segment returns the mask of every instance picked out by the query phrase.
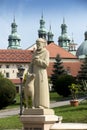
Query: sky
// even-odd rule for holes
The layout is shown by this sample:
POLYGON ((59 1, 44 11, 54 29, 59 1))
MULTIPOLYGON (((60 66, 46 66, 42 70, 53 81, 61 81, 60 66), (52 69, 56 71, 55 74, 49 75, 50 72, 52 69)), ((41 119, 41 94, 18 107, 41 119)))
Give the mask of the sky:
POLYGON ((38 30, 40 26, 40 21, 42 13, 43 13, 43 17, 45 21, 45 27, 49 32, 49 27, 51 23, 51 29, 54 35, 54 37, 53 39, 56 44, 58 44, 58 38, 61 34, 61 25, 63 22, 63 18, 65 18, 65 22, 67 26, 67 33, 71 40, 72 38, 72 33, 73 35, 74 42, 78 44, 78 47, 84 40, 84 34, 86 30, 87 32, 87 0, 0 0, 0 49, 7 49, 8 45, 8 37, 11 33, 11 23, 13 22, 14 16, 15 18, 16 24, 18 25, 17 30, 19 37, 20 35, 21 41, 21 45, 22 49, 26 49, 27 48, 35 43, 37 38, 38 38, 38 30))

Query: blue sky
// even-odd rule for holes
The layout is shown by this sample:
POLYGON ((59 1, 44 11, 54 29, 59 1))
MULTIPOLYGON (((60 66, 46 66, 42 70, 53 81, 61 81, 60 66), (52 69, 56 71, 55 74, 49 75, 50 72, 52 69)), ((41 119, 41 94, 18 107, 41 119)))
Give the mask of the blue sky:
POLYGON ((21 45, 24 50, 33 44, 34 44, 36 40, 38 37, 38 30, 40 25, 39 22, 43 11, 43 13, 44 19, 46 23, 45 24, 46 29, 49 31, 49 27, 51 23, 51 25, 52 31, 54 35, 54 41, 57 45, 58 37, 59 37, 61 33, 61 29, 60 27, 62 23, 63 19, 63 17, 65 18, 65 22, 67 26, 67 32, 70 38, 72 39, 72 32, 73 34, 74 42, 79 44, 77 45, 79 46, 84 40, 84 32, 87 31, 87 0, 0 0, 0 49, 6 49, 8 45, 8 37, 11 33, 11 24, 13 21, 14 15, 18 26, 18 34, 20 35, 21 41, 21 45))

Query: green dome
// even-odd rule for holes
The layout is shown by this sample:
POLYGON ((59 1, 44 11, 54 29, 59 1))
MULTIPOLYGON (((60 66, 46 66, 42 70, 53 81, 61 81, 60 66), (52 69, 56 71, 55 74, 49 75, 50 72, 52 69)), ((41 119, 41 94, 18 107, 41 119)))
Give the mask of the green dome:
POLYGON ((84 33, 87 34, 87 31, 84 33))
POLYGON ((60 36, 59 37, 58 39, 60 40, 58 41, 63 40, 61 41, 66 40, 70 40, 68 36, 64 34, 60 36))
POLYGON ((21 49, 20 43, 20 39, 21 40, 19 35, 17 33, 17 26, 15 22, 15 19, 14 19, 12 24, 11 25, 11 30, 12 28, 11 33, 8 37, 8 40, 9 44, 8 42, 9 46, 8 44, 8 49, 21 49))
POLYGON ((82 55, 87 55, 87 40, 85 40, 79 47, 77 50, 76 54, 78 57, 82 55))
POLYGON ((18 34, 14 33, 8 36, 10 37, 7 39, 12 39, 10 40, 15 39, 20 40, 20 36, 18 34))
POLYGON ((82 55, 87 55, 87 30, 84 34, 85 38, 84 42, 81 44, 77 50, 76 54, 78 57, 82 55))
POLYGON ((45 28, 41 28, 37 31, 43 33, 47 33, 47 30, 45 28))

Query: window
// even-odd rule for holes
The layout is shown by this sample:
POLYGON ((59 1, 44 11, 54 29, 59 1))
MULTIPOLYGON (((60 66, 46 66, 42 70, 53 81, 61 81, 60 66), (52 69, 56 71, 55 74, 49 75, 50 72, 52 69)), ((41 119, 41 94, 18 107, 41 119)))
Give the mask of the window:
POLYGON ((6 65, 6 68, 9 68, 9 65, 6 65))
POLYGON ((7 71, 6 76, 8 79, 9 77, 9 73, 7 71))

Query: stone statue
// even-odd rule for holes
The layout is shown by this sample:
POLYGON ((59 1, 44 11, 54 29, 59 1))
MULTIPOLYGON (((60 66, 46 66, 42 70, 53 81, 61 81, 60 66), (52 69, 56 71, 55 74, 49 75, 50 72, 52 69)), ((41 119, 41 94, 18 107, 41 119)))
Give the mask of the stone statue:
POLYGON ((47 49, 45 48, 46 42, 44 39, 40 38, 39 38, 36 40, 36 44, 37 48, 35 52, 34 53, 32 61, 29 68, 29 72, 28 73, 36 75, 34 77, 34 107, 37 108, 49 108, 49 93, 48 80, 47 73, 46 69, 49 64, 49 53, 47 49))
POLYGON ((24 94, 25 104, 26 108, 27 108, 31 107, 29 103, 29 97, 31 97, 32 104, 31 104, 33 109, 34 105, 34 83, 35 75, 31 74, 27 74, 26 79, 26 81, 24 85, 25 85, 24 90, 24 94))

